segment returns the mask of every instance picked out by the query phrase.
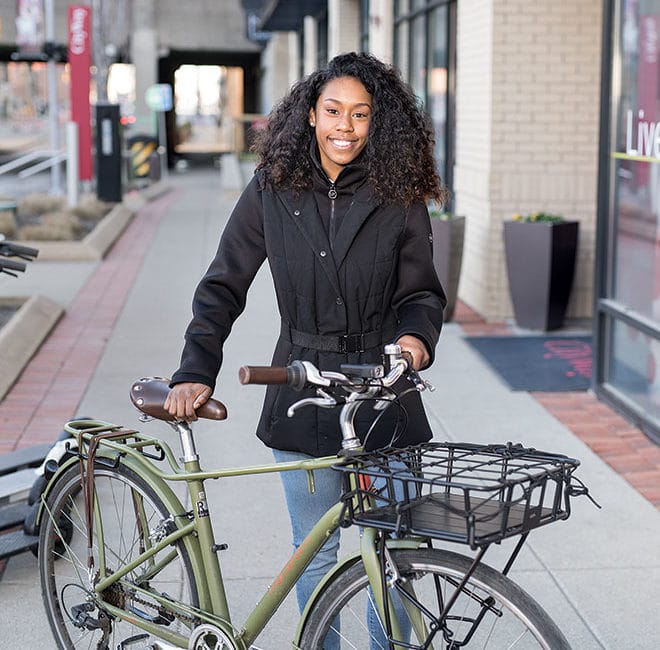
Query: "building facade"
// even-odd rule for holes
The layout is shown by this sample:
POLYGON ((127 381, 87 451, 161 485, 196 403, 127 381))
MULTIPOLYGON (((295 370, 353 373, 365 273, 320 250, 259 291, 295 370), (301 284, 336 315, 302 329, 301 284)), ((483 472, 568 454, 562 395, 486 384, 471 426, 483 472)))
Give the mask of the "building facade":
MULTIPOLYGON (((594 389, 600 397, 617 406, 657 440, 660 429, 660 382, 656 369, 660 362, 660 263, 658 259, 660 152, 660 0, 343 0, 234 0, 187 3, 184 10, 176 0, 88 1, 103 21, 95 26, 103 47, 94 51, 99 61, 125 61, 133 64, 136 119, 150 119, 144 103, 145 89, 156 82, 175 86, 185 66, 219 66, 197 86, 198 102, 187 101, 201 123, 207 118, 201 97, 208 84, 219 86, 210 103, 226 95, 230 116, 266 114, 295 82, 342 51, 367 51, 398 67, 430 115, 436 132, 436 162, 452 194, 450 210, 467 218, 459 297, 489 322, 512 318, 502 228, 513 215, 544 211, 580 222, 576 273, 568 311, 569 322, 593 326, 595 360, 594 389)), ((35 122, 47 112, 43 62, 37 59, 15 67, 11 59, 19 45, 18 10, 35 4, 54 7, 55 41, 66 43, 66 3, 61 0, 0 0, 0 123, 33 133, 35 122)), ((182 127, 176 108, 168 116, 168 138, 173 145, 182 127)), ((58 91, 66 121, 67 67, 61 61, 58 91)))
MULTIPOLYGON (((438 167, 452 192, 452 211, 467 216, 466 243, 460 289, 460 297, 489 321, 512 317, 505 267, 502 233, 503 223, 517 213, 552 212, 580 222, 579 260, 568 318, 589 318, 592 314, 599 134, 602 1, 596 0, 547 2, 542 0, 331 0, 308 7, 314 14, 305 16, 306 3, 299 3, 300 11, 284 20, 285 2, 272 4, 263 22, 265 29, 291 29, 299 38, 288 38, 278 31, 265 50, 289 48, 289 56, 302 56, 302 71, 317 65, 318 48, 306 48, 307 39, 318 39, 319 24, 328 32, 327 58, 346 50, 366 50, 397 65, 428 111, 436 129, 438 167), (314 61, 304 60, 311 51, 314 61)), ((264 89, 262 110, 267 110, 283 86, 264 89)))
MULTIPOLYGON (((341 51, 363 49, 395 64, 418 95, 435 124, 437 165, 452 192, 451 210, 466 217, 466 235, 459 297, 489 321, 512 318, 502 234, 504 222, 519 214, 541 211, 560 215, 579 222, 579 244, 576 273, 567 318, 592 320, 594 340, 594 390, 601 398, 618 408, 656 440, 660 442, 660 250, 658 233, 660 224, 660 0, 401 0, 332 0, 302 4, 297 15, 286 2, 270 2, 262 24, 298 35, 286 41, 271 39, 265 50, 295 44, 289 55, 303 60, 289 68, 307 71, 341 51), (309 45, 323 41, 328 50, 309 45)), ((266 101, 278 91, 272 87, 261 96, 266 101)))

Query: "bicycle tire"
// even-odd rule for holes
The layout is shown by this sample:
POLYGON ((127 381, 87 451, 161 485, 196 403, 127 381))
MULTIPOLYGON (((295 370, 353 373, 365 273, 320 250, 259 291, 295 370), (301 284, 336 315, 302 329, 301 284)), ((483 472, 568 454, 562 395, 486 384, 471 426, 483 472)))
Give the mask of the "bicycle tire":
MULTIPOLYGON (((82 648, 115 649, 124 640, 141 637, 140 644, 131 647, 149 647, 154 638, 129 621, 109 616, 100 604, 89 584, 86 558, 87 538, 79 467, 75 464, 59 478, 48 497, 40 529, 39 564, 43 600, 51 629, 59 648, 68 650, 82 648)), ((110 468, 97 464, 94 470, 96 502, 103 525, 103 548, 108 569, 115 572, 138 554, 141 545, 149 544, 149 537, 170 514, 162 501, 141 477, 126 467, 110 468)), ((140 592, 139 602, 130 588, 134 585, 170 595, 193 606, 198 606, 197 588, 190 560, 183 544, 179 541, 174 545, 176 553, 172 555, 172 545, 154 557, 154 562, 160 562, 168 552, 170 560, 151 576, 146 576, 144 564, 123 577, 120 586, 113 586, 103 594, 104 599, 130 612, 130 618, 161 617, 164 628, 186 634, 198 621, 185 621, 162 608, 152 599, 140 592)), ((95 570, 98 574, 100 542, 95 524, 93 547, 95 570)))
MULTIPOLYGON (((436 649, 485 648, 500 650, 507 648, 544 648, 548 650, 570 650, 570 646, 558 627, 532 597, 501 573, 485 564, 479 565, 461 591, 445 622, 432 632, 432 619, 437 617, 448 597, 457 591, 457 585, 469 569, 472 559, 453 552, 436 549, 392 549, 391 558, 405 583, 413 585, 416 601, 414 605, 422 614, 426 629, 422 639, 413 633, 408 645, 392 644, 392 648, 436 649), (486 597, 493 600, 473 634, 469 636, 471 622, 481 609, 479 605, 486 597)), ((318 597, 302 631, 300 645, 301 650, 328 650, 336 648, 357 648, 361 650, 390 649, 383 636, 377 641, 369 631, 366 621, 367 603, 372 600, 363 563, 357 562, 331 582, 318 597), (341 642, 330 638, 338 625, 341 642)))

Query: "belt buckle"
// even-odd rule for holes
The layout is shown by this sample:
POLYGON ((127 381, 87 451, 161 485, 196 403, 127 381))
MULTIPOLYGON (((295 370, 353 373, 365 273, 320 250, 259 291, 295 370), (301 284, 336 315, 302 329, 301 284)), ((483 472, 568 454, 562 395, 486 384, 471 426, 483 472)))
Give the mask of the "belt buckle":
POLYGON ((364 352, 364 333, 348 335, 343 335, 339 337, 339 352, 344 354, 353 353, 360 353, 364 352))

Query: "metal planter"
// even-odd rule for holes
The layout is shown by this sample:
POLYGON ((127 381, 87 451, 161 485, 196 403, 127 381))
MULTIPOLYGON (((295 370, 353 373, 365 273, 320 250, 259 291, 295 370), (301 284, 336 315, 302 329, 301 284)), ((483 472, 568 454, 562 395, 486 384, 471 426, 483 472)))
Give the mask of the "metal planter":
POLYGON ((578 238, 578 222, 551 223, 547 222, 522 222, 513 221, 504 223, 504 239, 509 286, 516 322, 520 327, 538 330, 553 330, 562 326, 573 282, 578 238))
POLYGON ((433 258, 436 271, 447 297, 447 304, 444 311, 444 321, 450 321, 453 317, 456 303, 458 286, 462 262, 463 247, 465 227, 465 217, 460 216, 449 219, 431 218, 431 222, 433 238, 433 258))

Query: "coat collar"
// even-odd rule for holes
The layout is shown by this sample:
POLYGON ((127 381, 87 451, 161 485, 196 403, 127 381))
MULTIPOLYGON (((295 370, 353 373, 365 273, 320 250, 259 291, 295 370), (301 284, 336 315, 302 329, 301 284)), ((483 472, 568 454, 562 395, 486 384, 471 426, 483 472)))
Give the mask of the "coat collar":
POLYGON ((279 192, 281 199, 290 215, 314 251, 319 255, 324 268, 332 269, 332 274, 336 277, 337 270, 341 267, 354 240, 362 226, 378 205, 372 189, 369 184, 365 182, 360 185, 354 195, 352 203, 342 220, 331 248, 325 228, 318 213, 315 200, 312 191, 297 193, 291 190, 286 190, 279 192), (325 251, 325 255, 321 256, 321 251, 325 251))
MULTIPOLYGON (((338 193, 350 192, 353 196, 351 205, 342 218, 340 225, 333 242, 333 255, 336 267, 340 268, 352 243, 363 224, 377 204, 373 191, 368 181, 368 170, 366 164, 366 152, 362 151, 357 159, 343 169, 335 180, 334 185, 338 193)), ((323 192, 329 190, 332 184, 322 167, 317 142, 313 138, 310 147, 310 155, 313 165, 313 172, 312 183, 323 192)), ((313 221, 314 225, 318 224, 318 219, 313 221)), ((325 228, 320 224, 321 229, 325 232, 325 228)))

